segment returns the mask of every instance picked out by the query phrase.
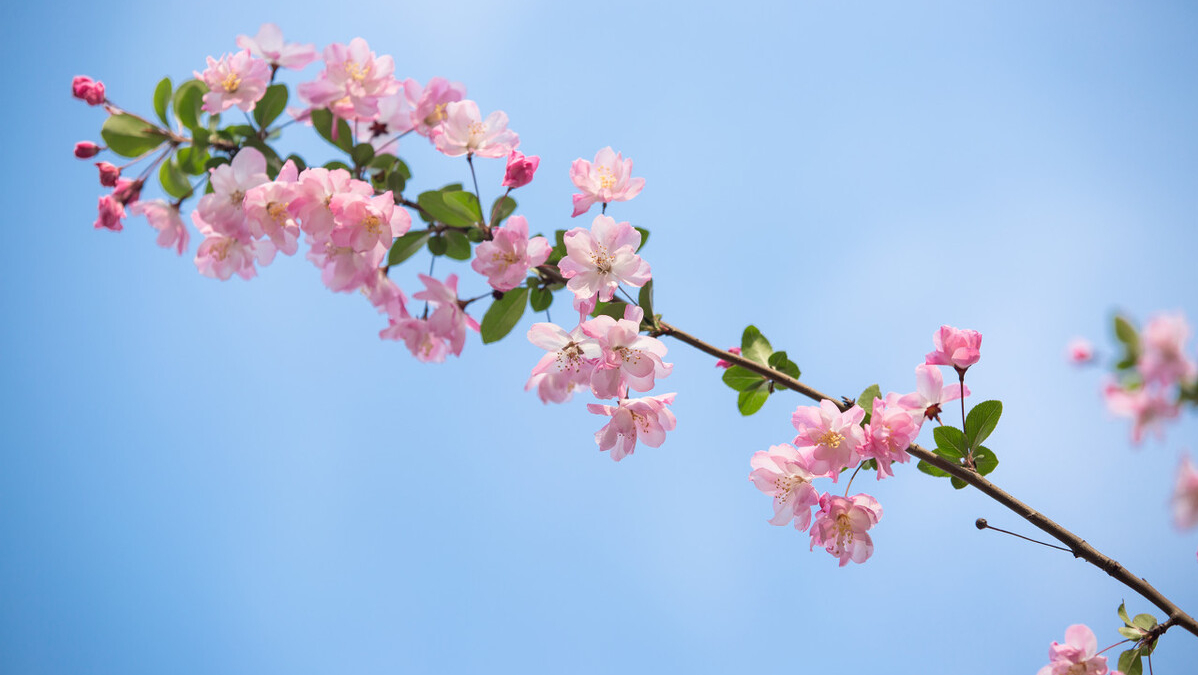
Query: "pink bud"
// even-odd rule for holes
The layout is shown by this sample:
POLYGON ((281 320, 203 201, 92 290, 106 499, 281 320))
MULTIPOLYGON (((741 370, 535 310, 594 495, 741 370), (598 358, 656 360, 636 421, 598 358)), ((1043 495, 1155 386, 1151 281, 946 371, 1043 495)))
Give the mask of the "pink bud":
POLYGON ((94 156, 100 152, 101 148, 95 143, 88 141, 82 141, 75 144, 74 154, 77 158, 86 159, 94 156))
POLYGON ((105 88, 102 82, 93 80, 89 77, 85 76, 77 76, 73 79, 72 86, 72 92, 73 96, 82 100, 93 106, 102 104, 106 100, 105 93, 105 88))
POLYGON ((140 191, 144 183, 144 180, 133 180, 121 179, 117 181, 112 197, 124 205, 137 202, 140 196, 140 191))
MULTIPOLYGON (((719 368, 723 368, 725 369, 730 368, 733 364, 727 360, 721 359, 716 362, 715 366, 719 368)), ((738 355, 742 353, 740 347, 730 347, 727 351, 733 354, 738 355)))
POLYGON ((107 162, 99 162, 95 164, 99 168, 100 182, 101 185, 107 187, 115 187, 120 176, 121 169, 107 162))
POLYGON ((509 155, 504 179, 501 185, 511 188, 517 188, 526 185, 532 181, 540 160, 539 156, 533 156, 527 157, 515 149, 509 155))

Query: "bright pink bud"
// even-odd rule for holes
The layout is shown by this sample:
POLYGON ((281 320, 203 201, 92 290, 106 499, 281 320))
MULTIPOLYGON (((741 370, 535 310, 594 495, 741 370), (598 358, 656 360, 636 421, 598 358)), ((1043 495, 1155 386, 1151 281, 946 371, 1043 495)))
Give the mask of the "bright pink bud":
POLYGON ((505 176, 501 186, 512 188, 518 188, 528 184, 532 181, 540 160, 539 156, 526 156, 515 149, 508 156, 505 176))
POLYGON ((95 164, 99 168, 100 182, 101 185, 107 187, 115 187, 122 171, 117 167, 107 162, 99 162, 95 164))
POLYGON ((943 325, 933 336, 935 350, 926 356, 925 365, 951 365, 959 372, 963 372, 980 359, 980 344, 982 340, 982 335, 976 331, 943 325))
POLYGON ((72 92, 73 96, 82 100, 93 106, 102 104, 105 100, 105 88, 102 82, 93 80, 89 77, 85 76, 77 76, 73 79, 72 86, 72 92))
POLYGON ((75 144, 74 153, 77 158, 82 159, 90 158, 100 153, 101 147, 94 143, 89 141, 82 141, 75 144))
MULTIPOLYGON (((719 368, 723 368, 725 369, 730 368, 733 364, 727 360, 721 359, 716 362, 715 366, 719 368)), ((738 355, 742 353, 740 347, 730 347, 727 351, 733 354, 738 355)))

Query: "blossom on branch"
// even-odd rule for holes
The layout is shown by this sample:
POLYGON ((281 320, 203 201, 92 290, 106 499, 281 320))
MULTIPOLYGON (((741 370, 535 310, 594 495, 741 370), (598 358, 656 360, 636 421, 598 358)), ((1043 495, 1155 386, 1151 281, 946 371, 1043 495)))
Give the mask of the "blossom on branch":
POLYGON ((857 463, 860 459, 859 452, 865 441, 865 433, 860 424, 864 417, 865 410, 855 405, 842 413, 834 403, 826 399, 820 401, 819 406, 799 406, 792 415, 792 422, 798 431, 794 443, 799 449, 812 451, 811 469, 818 474, 829 474, 833 481, 837 483, 840 470, 857 463))
POLYGON ((511 216, 502 227, 492 230, 493 239, 479 244, 475 252, 475 257, 471 264, 472 269, 488 278, 488 282, 494 289, 505 292, 513 289, 522 284, 528 270, 543 264, 549 257, 552 247, 544 237, 529 238, 527 220, 522 216, 511 216))
POLYGON ((1185 352, 1185 344, 1190 335, 1190 329, 1183 315, 1179 313, 1171 315, 1161 315, 1150 320, 1141 333, 1142 352, 1137 362, 1137 368, 1146 382, 1168 386, 1190 382, 1198 375, 1198 366, 1185 352))
POLYGON ((573 218, 586 212, 596 203, 606 204, 611 202, 631 200, 641 192, 645 183, 645 179, 631 177, 633 163, 632 159, 623 159, 621 154, 615 152, 608 146, 598 151, 592 163, 581 158, 574 160, 570 172, 571 180, 581 193, 573 195, 573 218))
POLYGON ((423 274, 418 276, 425 285, 425 290, 414 294, 413 298, 425 300, 437 307, 428 320, 429 328, 434 335, 448 341, 450 351, 456 356, 460 354, 464 344, 467 329, 479 331, 479 323, 468 315, 459 303, 457 292, 458 276, 451 273, 443 282, 423 274))
POLYGON ((461 101, 466 97, 466 88, 462 83, 450 82, 440 77, 433 77, 423 89, 416 80, 408 79, 403 82, 403 93, 411 109, 411 121, 413 129, 421 136, 429 137, 437 126, 446 119, 446 107, 449 103, 461 101))
POLYGON ((89 77, 85 76, 74 76, 72 83, 72 94, 74 97, 84 101, 89 105, 94 106, 104 103, 106 99, 105 87, 102 82, 93 80, 89 77))
POLYGON ((635 305, 628 305, 625 309, 625 318, 618 320, 606 315, 601 315, 580 325, 584 333, 598 341, 602 354, 591 375, 591 388, 595 396, 601 399, 625 396, 629 388, 641 392, 652 390, 656 377, 666 377, 672 372, 673 364, 664 363, 663 359, 667 352, 666 346, 659 339, 639 334, 643 310, 635 305))
POLYGON ((752 471, 748 477, 759 490, 774 497, 774 517, 769 520, 771 525, 782 526, 794 521, 795 528, 800 531, 806 531, 811 522, 811 508, 819 504, 820 494, 812 485, 813 478, 820 476, 811 470, 811 451, 800 451, 788 444, 772 445, 768 451, 757 451, 750 460, 752 471))
POLYGON ((1066 631, 1066 643, 1061 644, 1054 641, 1049 649, 1050 663, 1039 670, 1037 675, 1107 675, 1109 671, 1106 657, 1097 655, 1097 639, 1089 626, 1077 624, 1069 627, 1066 631))
POLYGON ((529 390, 536 386, 541 401, 560 403, 570 399, 574 390, 581 386, 588 386, 596 363, 603 353, 597 340, 584 334, 581 325, 568 332, 553 323, 534 323, 527 333, 528 340, 547 352, 533 368, 525 389, 529 390))
POLYGON ((335 43, 325 48, 323 53, 325 68, 314 81, 300 84, 297 89, 300 96, 315 107, 328 107, 336 116, 351 120, 373 120, 379 113, 379 100, 399 91, 401 84, 393 78, 394 64, 392 57, 388 55, 378 57, 371 51, 367 42, 361 38, 355 38, 347 45, 335 43))
POLYGON ((980 359, 980 346, 982 339, 982 335, 976 331, 943 325, 933 336, 935 350, 927 354, 925 363, 929 365, 951 365, 959 371, 963 372, 980 359))
POLYGON ((594 219, 591 229, 575 228, 564 234, 566 256, 558 264, 563 277, 567 279, 567 288, 576 295, 576 300, 589 300, 593 298, 606 302, 612 299, 616 290, 621 283, 640 288, 651 279, 650 266, 635 253, 641 242, 641 234, 627 222, 616 223, 612 217, 600 215, 594 219))
POLYGON ((891 393, 884 398, 876 398, 873 403, 870 422, 865 428, 866 439, 859 453, 863 458, 875 460, 877 465, 877 477, 893 476, 892 462, 905 463, 910 460, 910 456, 906 451, 920 431, 923 416, 921 412, 912 413, 909 409, 903 407, 897 394, 891 393))
POLYGON ((939 421, 939 416, 946 402, 959 399, 964 395, 968 396, 970 392, 967 386, 963 388, 961 384, 951 384, 944 387, 942 374, 938 367, 922 364, 916 367, 917 390, 901 397, 897 404, 924 418, 939 421))
POLYGON ((508 117, 503 111, 494 111, 483 121, 477 102, 469 100, 447 103, 445 110, 445 119, 432 131, 431 138, 437 149, 447 156, 476 155, 489 158, 505 157, 520 144, 517 133, 507 129, 508 117))
POLYGON ((858 494, 848 498, 828 493, 820 497, 818 511, 811 529, 811 549, 818 545, 824 547, 827 552, 838 558, 840 566, 845 566, 850 561, 863 564, 871 555, 874 547, 868 530, 878 523, 882 515, 882 508, 874 498, 866 494, 858 494))
POLYGON ((638 441, 650 447, 658 447, 664 442, 666 433, 676 427, 676 418, 667 406, 674 401, 675 392, 662 395, 631 399, 620 399, 617 406, 588 403, 587 408, 592 413, 609 416, 613 419, 594 435, 600 451, 611 451, 612 460, 618 461, 633 453, 638 441))
POLYGON ((252 56, 248 48, 235 53, 223 55, 219 61, 207 56, 207 69, 202 73, 194 70, 195 78, 201 80, 208 86, 209 91, 203 95, 203 109, 210 114, 218 114, 235 105, 244 112, 252 111, 265 93, 271 78, 270 66, 264 61, 252 56))
POLYGON ((1180 406, 1156 388, 1142 387, 1135 389, 1126 389, 1110 382, 1104 389, 1103 394, 1108 408, 1113 414, 1133 418, 1132 441, 1136 444, 1142 442, 1145 431, 1153 431, 1159 439, 1163 439, 1163 424, 1166 420, 1178 417, 1180 413, 1180 406))
POLYGON ((512 150, 508 156, 504 179, 500 185, 514 189, 527 185, 532 181, 540 161, 539 156, 527 156, 516 150, 512 150))
POLYGON ((179 209, 160 199, 135 202, 128 211, 135 215, 145 215, 150 225, 160 232, 157 241, 158 246, 166 248, 175 248, 180 256, 187 249, 190 235, 182 219, 179 209))
POLYGON ((272 66, 300 70, 319 57, 314 44, 284 43, 281 29, 274 23, 263 23, 256 36, 252 38, 245 35, 237 35, 236 42, 238 47, 249 50, 253 56, 267 60, 272 66))

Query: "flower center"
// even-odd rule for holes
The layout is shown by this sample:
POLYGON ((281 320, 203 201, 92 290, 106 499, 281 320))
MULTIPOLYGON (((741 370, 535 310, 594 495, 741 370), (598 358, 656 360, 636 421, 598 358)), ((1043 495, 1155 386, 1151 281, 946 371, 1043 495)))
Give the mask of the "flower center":
POLYGON ((817 445, 823 445, 830 449, 838 448, 840 444, 844 441, 844 436, 837 432, 829 430, 820 436, 816 438, 817 445))
POLYGON ((345 63, 344 68, 349 78, 357 82, 361 82, 369 75, 371 68, 369 65, 363 66, 354 61, 350 60, 345 63))
POLYGON ((781 476, 775 480, 775 489, 778 493, 775 498, 780 503, 785 503, 790 497, 793 491, 798 487, 809 482, 797 474, 781 476))
POLYGON ((556 361, 559 372, 570 370, 579 370, 583 357, 582 349, 576 343, 572 342, 560 349, 556 361))
POLYGON ((281 224, 288 218, 289 214, 287 210, 289 202, 273 202, 273 201, 267 204, 267 213, 277 224, 281 224))
POLYGON ((589 256, 592 263, 596 268, 599 274, 604 275, 611 273, 613 258, 609 255, 605 246, 599 245, 589 256))
POLYGON ((424 120, 425 124, 429 126, 435 126, 445 119, 445 110, 447 103, 440 103, 435 106, 433 110, 424 120))
POLYGON ((841 548, 844 548, 851 544, 854 536, 851 522, 847 514, 841 514, 836 518, 835 528, 837 541, 841 548))
POLYGON ((469 136, 468 145, 471 147, 475 147, 485 136, 487 132, 487 126, 480 122, 471 122, 468 130, 469 136))
POLYGON ((241 78, 236 72, 229 72, 222 81, 221 86, 228 93, 234 93, 239 89, 241 82, 241 78))
POLYGON ((380 234, 381 230, 381 221, 379 217, 373 214, 368 214, 361 222, 362 226, 371 234, 376 236, 380 234))
POLYGON ((596 168, 599 178, 599 184, 602 189, 609 189, 613 187, 616 182, 614 174, 608 167, 600 165, 596 168))
POLYGON ((245 191, 237 190, 230 194, 229 199, 230 203, 237 208, 241 208, 245 197, 245 191))
POLYGON ((492 255, 492 261, 499 263, 505 268, 510 265, 518 263, 521 259, 519 255, 514 252, 508 251, 506 252, 494 252, 492 255))

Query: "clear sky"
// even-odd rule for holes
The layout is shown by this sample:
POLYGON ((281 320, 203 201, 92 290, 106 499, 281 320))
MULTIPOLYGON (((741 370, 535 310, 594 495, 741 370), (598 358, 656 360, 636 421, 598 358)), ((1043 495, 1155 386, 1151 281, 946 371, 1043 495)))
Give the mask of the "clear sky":
MULTIPOLYGON (((1198 611, 1198 531, 1174 532, 1166 505, 1181 452, 1198 452, 1193 416, 1136 450, 1100 403, 1101 373, 1069 368, 1063 346, 1075 334, 1109 345, 1107 322, 1117 307, 1142 320, 1158 309, 1198 314, 1193 270, 1198 206, 1198 13, 1186 2, 572 3, 550 1, 473 3, 7 3, 2 11, 6 225, 0 342, 0 673, 743 673, 747 672, 1034 673, 1070 623, 1089 623, 1102 646, 1117 642, 1115 607, 1161 614, 1103 574, 1066 554, 973 528, 974 518, 1031 535, 1031 527, 978 495, 901 467, 895 480, 857 480, 884 505, 873 559, 843 569, 792 529, 769 526, 770 502, 746 481, 751 453, 791 439, 795 396, 775 395, 755 417, 741 418, 710 357, 669 342, 678 425, 665 444, 616 463, 597 451, 591 434, 604 423, 583 405, 545 406, 521 388, 541 352, 522 338, 530 317, 504 342, 483 347, 474 335, 460 359, 428 366, 376 335, 383 320, 359 297, 329 293, 305 259, 279 259, 252 282, 202 279, 188 257, 158 248, 145 221, 130 219, 123 233, 95 232, 95 168, 70 156, 74 141, 97 137, 103 114, 67 96, 72 75, 103 78, 114 101, 147 113, 159 77, 181 81, 266 21, 279 22, 288 38, 321 45, 362 35, 378 53, 394 54, 399 77, 458 79, 483 108, 507 110, 525 152, 543 157, 537 180, 517 196, 534 232, 571 226, 569 162, 609 144, 634 159, 646 191, 610 213, 653 231, 643 254, 655 270, 658 310, 675 325, 725 346, 752 322, 802 367, 804 381, 850 397, 872 383, 905 392, 942 322, 983 331, 983 361, 969 373, 976 400, 1003 399, 1006 413, 989 443, 1002 462, 991 478, 1152 582, 1192 614, 1198 611)), ((466 167, 414 139, 401 147, 420 190, 467 178, 466 167)), ((1158 647, 1156 673, 1192 673, 1198 639, 1175 630, 1158 647)), ((333 154, 294 128, 284 140, 319 161, 333 154)), ((500 163, 481 162, 484 200, 499 194, 500 163)), ((438 263, 438 273, 464 272, 463 295, 482 293, 483 281, 465 267, 438 263)), ((411 293, 423 254, 396 277, 411 293)))

